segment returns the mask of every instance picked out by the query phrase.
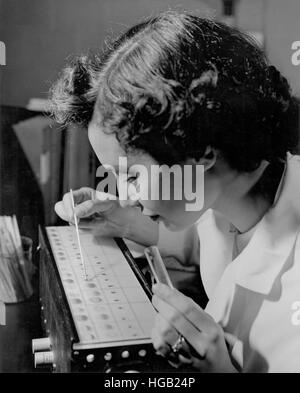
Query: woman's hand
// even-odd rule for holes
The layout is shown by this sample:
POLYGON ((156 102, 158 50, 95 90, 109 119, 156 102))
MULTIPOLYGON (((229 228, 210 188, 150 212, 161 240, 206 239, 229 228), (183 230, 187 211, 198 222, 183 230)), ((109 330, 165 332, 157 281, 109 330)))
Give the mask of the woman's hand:
MULTIPOLYGON (((116 197, 110 194, 100 192, 88 187, 84 187, 73 192, 75 207, 75 212, 78 219, 80 228, 88 228, 93 230, 94 235, 112 237, 123 237, 145 245, 156 244, 158 237, 158 229, 156 224, 147 217, 142 214, 139 208, 130 206, 122 207, 116 197)), ((64 220, 74 225, 74 220, 73 211, 70 193, 66 193, 61 201, 56 203, 55 208, 56 213, 64 220)))
POLYGON ((154 295, 152 299, 153 305, 158 312, 152 334, 153 345, 159 354, 168 358, 171 364, 176 365, 190 366, 193 369, 204 372, 238 372, 233 366, 227 349, 223 331, 220 325, 215 322, 212 317, 203 310, 191 299, 185 296, 175 289, 172 289, 163 284, 157 284, 152 287, 154 295), (172 348, 178 339, 181 334, 185 341, 182 348, 176 355, 176 362, 172 348))

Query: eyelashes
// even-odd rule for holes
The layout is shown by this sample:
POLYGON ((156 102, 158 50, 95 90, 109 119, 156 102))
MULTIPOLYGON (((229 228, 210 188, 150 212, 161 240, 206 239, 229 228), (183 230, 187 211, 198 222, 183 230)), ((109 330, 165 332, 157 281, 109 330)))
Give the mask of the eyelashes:
POLYGON ((128 177, 127 180, 128 183, 134 183, 137 179, 137 177, 135 176, 130 176, 132 177, 128 177))

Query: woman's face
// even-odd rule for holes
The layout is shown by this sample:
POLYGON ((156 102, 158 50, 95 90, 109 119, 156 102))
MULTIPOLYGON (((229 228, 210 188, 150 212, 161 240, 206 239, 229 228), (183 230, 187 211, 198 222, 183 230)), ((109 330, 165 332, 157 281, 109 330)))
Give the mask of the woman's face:
MULTIPOLYGON (((90 142, 101 164, 105 166, 113 167, 119 181, 118 186, 119 195, 121 190, 128 190, 128 200, 120 200, 121 205, 136 205, 141 207, 143 214, 150 216, 155 221, 162 221, 166 227, 173 231, 180 230, 193 224, 203 213, 209 206, 204 208, 203 203, 207 196, 207 192, 212 193, 211 187, 206 188, 204 196, 204 179, 203 166, 196 165, 193 161, 176 166, 175 171, 175 175, 170 175, 170 169, 166 166, 159 166, 157 162, 148 154, 141 152, 130 154, 126 154, 120 145, 114 133, 105 133, 103 129, 94 118, 89 125, 88 132, 90 142)), ((213 199, 211 194, 209 200, 213 199)))

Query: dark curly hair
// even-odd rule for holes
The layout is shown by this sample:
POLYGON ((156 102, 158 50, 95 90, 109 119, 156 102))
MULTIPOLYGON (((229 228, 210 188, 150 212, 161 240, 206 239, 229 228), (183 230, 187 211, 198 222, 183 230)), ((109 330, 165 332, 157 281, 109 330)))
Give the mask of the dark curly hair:
POLYGON ((231 167, 239 171, 254 171, 263 160, 274 162, 285 159, 287 151, 295 152, 298 139, 298 105, 296 99, 292 96, 288 82, 274 66, 270 66, 263 53, 247 35, 226 25, 185 12, 165 12, 133 27, 111 44, 101 56, 79 57, 67 68, 52 89, 53 112, 57 120, 62 123, 75 122, 87 125, 91 119, 94 110, 100 113, 101 124, 107 132, 114 132, 125 151, 142 151, 151 155, 158 163, 170 165, 184 161, 187 157, 200 159, 208 145, 217 148, 231 167))

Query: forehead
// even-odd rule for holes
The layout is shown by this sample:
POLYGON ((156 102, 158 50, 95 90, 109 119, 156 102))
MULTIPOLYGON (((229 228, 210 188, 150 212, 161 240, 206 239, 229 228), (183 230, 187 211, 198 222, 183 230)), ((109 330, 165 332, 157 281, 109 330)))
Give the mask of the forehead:
POLYGON ((88 127, 88 134, 89 140, 99 160, 103 164, 107 164, 115 166, 120 156, 126 156, 125 151, 121 147, 114 133, 106 133, 101 125, 100 121, 93 117, 88 127))
POLYGON ((105 132, 103 127, 100 122, 95 115, 89 124, 88 129, 88 134, 89 140, 101 164, 105 165, 109 165, 117 168, 119 164, 119 157, 126 157, 128 166, 129 167, 133 165, 142 163, 145 165, 154 163, 154 160, 147 154, 142 152, 132 155, 128 155, 120 145, 116 137, 115 133, 105 132))

